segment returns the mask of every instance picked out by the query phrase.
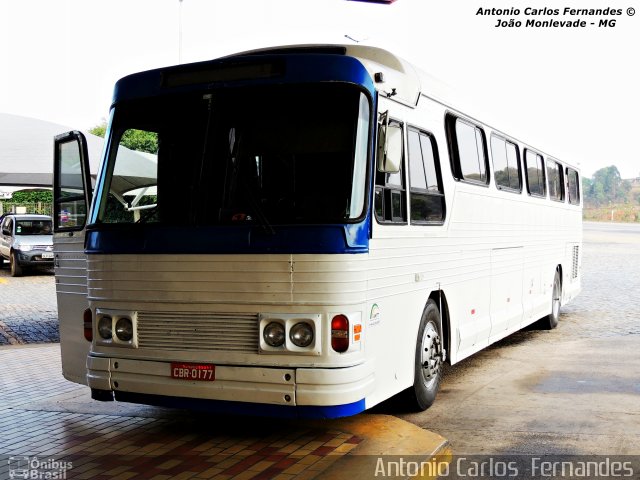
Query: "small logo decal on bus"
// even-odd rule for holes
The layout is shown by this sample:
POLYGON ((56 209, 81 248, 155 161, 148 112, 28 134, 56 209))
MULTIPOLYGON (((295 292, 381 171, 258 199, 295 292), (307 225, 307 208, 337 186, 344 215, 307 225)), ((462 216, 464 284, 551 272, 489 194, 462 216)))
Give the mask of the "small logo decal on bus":
POLYGON ((371 309, 369 321, 369 326, 374 326, 379 324, 381 320, 380 310, 377 304, 373 304, 371 309))

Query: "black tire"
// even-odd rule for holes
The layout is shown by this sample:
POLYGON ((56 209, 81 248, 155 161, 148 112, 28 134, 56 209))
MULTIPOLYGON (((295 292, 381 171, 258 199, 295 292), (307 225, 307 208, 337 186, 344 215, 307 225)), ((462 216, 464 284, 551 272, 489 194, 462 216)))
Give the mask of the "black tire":
POLYGON ((416 342, 414 385, 411 391, 413 399, 417 408, 423 411, 429 408, 435 400, 442 379, 443 363, 442 329, 440 323, 440 315, 437 305, 433 300, 429 300, 423 312, 416 342))
POLYGON ((16 256, 14 252, 10 252, 10 260, 11 276, 14 277, 18 277, 22 276, 22 268, 19 264, 16 256))
POLYGON ((561 302, 562 286, 559 271, 556 271, 553 285, 551 303, 551 313, 543 319, 543 327, 549 330, 556 328, 558 324, 560 312, 561 302))

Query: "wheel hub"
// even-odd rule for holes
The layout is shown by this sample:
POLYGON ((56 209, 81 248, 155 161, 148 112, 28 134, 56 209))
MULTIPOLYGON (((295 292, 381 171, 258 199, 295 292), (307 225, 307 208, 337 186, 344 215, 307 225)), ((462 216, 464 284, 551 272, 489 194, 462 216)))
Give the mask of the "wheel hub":
POLYGON ((556 282, 558 281, 554 282, 553 293, 552 309, 552 313, 556 319, 559 315, 559 312, 561 304, 559 289, 560 290, 558 283, 556 282))
POLYGON ((421 356, 422 374, 426 383, 428 383, 435 380, 438 376, 442 367, 443 354, 441 340, 439 335, 432 323, 428 323, 423 334, 421 356))

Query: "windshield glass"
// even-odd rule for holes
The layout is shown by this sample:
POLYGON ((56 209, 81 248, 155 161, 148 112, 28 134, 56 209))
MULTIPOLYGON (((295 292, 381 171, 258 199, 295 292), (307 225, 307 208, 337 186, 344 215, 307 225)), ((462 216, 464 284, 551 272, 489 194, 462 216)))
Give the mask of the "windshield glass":
POLYGON ((16 223, 16 235, 52 235, 52 220, 18 220, 16 223))
POLYGON ((341 84, 317 84, 312 86, 279 86, 228 89, 196 94, 140 100, 116 106, 113 127, 114 138, 104 194, 100 201, 98 221, 105 223, 153 223, 222 225, 226 224, 255 223, 267 228, 279 224, 324 223, 344 223, 361 217, 364 212, 366 169, 370 109, 367 97, 354 86, 341 84))

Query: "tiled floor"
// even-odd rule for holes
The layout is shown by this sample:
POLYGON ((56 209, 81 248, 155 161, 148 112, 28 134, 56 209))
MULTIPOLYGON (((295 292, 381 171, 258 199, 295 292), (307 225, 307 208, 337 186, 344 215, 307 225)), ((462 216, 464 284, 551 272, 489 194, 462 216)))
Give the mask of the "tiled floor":
POLYGON ((58 342, 59 338, 55 285, 55 279, 52 271, 28 271, 21 277, 11 277, 7 262, 4 263, 0 269, 0 345, 58 342))
POLYGON ((54 473, 67 465, 66 478, 91 479, 211 479, 302 479, 315 478, 339 458, 357 446, 361 438, 339 430, 296 427, 290 422, 242 417, 217 416, 181 411, 90 401, 88 389, 64 380, 60 373, 59 345, 0 346, 0 480, 31 470, 54 473))

